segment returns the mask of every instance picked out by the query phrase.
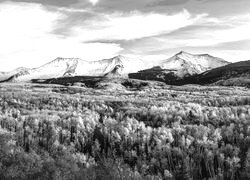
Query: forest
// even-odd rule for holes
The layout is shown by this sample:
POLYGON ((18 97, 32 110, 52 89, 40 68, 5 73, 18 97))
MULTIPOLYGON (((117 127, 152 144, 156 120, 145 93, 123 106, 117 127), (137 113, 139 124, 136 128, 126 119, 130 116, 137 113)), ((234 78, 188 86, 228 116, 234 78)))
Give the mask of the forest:
POLYGON ((0 85, 0 180, 107 180, 114 180, 118 179, 127 180, 197 180, 201 179, 208 180, 245 180, 250 179, 250 89, 239 87, 200 86, 195 85, 177 86, 159 85, 142 87, 138 90, 129 88, 112 90, 58 85, 5 83, 0 85))

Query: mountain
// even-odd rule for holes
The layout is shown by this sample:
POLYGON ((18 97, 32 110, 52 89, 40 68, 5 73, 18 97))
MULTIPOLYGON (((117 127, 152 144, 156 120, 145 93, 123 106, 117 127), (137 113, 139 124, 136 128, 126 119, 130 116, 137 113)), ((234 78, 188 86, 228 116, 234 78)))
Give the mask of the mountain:
POLYGON ((213 69, 200 74, 184 78, 184 79, 176 81, 177 86, 178 85, 189 84, 198 84, 202 85, 207 84, 221 85, 226 86, 239 86, 250 87, 250 60, 246 61, 243 61, 235 63, 231 63, 231 64, 213 69))
POLYGON ((4 76, 0 75, 1 80, 16 82, 23 81, 29 81, 33 79, 45 79, 62 77, 75 76, 103 76, 109 74, 116 74, 125 75, 132 72, 136 72, 145 66, 141 60, 134 59, 130 59, 126 57, 120 55, 109 59, 105 59, 97 61, 87 61, 76 58, 58 58, 44 65, 37 68, 29 69, 24 69, 24 70, 9 74, 9 76, 4 76))
POLYGON ((131 73, 130 72, 129 77, 134 79, 149 80, 163 81, 169 84, 175 84, 175 81, 183 79, 183 78, 191 76, 202 73, 208 70, 229 64, 230 63, 222 59, 206 54, 195 55, 182 51, 177 54, 173 56, 166 60, 161 61, 159 65, 159 66, 154 67, 149 69, 142 70, 136 73, 131 73))
POLYGON ((191 84, 206 85, 213 84, 211 85, 230 86, 241 86, 250 88, 250 60, 246 61, 243 61, 235 63, 233 63, 223 66, 209 70, 200 74, 195 74, 193 75, 180 78, 175 75, 175 71, 165 70, 160 67, 156 67, 149 69, 144 70, 137 73, 133 73, 129 74, 129 77, 134 79, 149 80, 153 80, 165 82, 165 83, 173 85, 182 85, 191 84))
POLYGON ((206 54, 203 54, 195 55, 182 51, 166 60, 164 60, 160 63, 160 67, 163 69, 173 70, 177 71, 174 73, 179 77, 183 77, 192 75, 197 74, 199 74, 208 70, 229 64, 230 63, 220 58, 214 57, 210 55, 206 54))
POLYGON ((21 68, 17 68, 9 72, 0 72, 0 81, 2 81, 9 78, 10 77, 21 72, 23 72, 28 70, 30 69, 23 67, 19 67, 21 68))

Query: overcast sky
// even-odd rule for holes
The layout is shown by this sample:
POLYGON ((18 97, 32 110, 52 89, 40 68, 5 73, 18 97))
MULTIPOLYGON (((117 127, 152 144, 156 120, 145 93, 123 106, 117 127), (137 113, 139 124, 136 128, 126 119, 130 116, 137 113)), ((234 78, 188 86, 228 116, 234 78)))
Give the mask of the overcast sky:
POLYGON ((58 57, 76 57, 87 60, 96 60, 110 57, 121 54, 131 57, 137 57, 143 59, 147 62, 152 62, 167 58, 182 50, 196 54, 203 53, 207 53, 233 62, 243 60, 250 60, 250 0, 18 0, 6 1, 0 0, 0 71, 7 71, 21 66, 26 67, 36 67, 48 62, 58 57))

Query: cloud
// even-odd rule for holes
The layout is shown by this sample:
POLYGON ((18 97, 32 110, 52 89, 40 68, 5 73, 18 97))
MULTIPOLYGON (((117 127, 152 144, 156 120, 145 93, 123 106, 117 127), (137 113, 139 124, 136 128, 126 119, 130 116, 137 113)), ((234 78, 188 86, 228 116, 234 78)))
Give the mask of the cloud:
POLYGON ((89 0, 90 2, 91 3, 93 4, 91 5, 95 5, 100 1, 98 0, 89 0))
POLYGON ((120 44, 108 43, 83 43, 76 38, 71 38, 70 36, 62 38, 60 35, 56 35, 52 33, 55 29, 59 21, 65 18, 65 14, 63 14, 59 11, 52 12, 47 10, 43 5, 30 3, 14 3, 9 2, 5 3, 0 3, 0 22, 1 26, 0 31, 0 45, 1 49, 0 54, 1 71, 6 71, 20 66, 33 67, 39 66, 59 56, 62 57, 77 57, 89 60, 95 60, 109 57, 118 53, 121 49, 120 44))
POLYGON ((190 14, 186 9, 182 11, 173 15, 154 13, 142 13, 137 11, 128 13, 120 13, 104 14, 100 14, 95 18, 81 22, 79 25, 71 28, 69 33, 74 35, 78 38, 85 42, 91 41, 106 40, 132 40, 158 35, 164 33, 168 33, 176 30, 183 27, 188 26, 193 24, 200 19, 206 16, 206 14, 201 14, 194 16, 190 14))
MULTIPOLYGON (((214 46, 218 44, 223 43, 235 41, 239 41, 243 40, 250 39, 249 31, 250 27, 250 14, 243 14, 245 15, 240 15, 236 16, 220 18, 208 18, 206 22, 202 22, 201 25, 202 28, 196 28, 186 31, 186 35, 179 37, 183 39, 179 39, 176 41, 179 41, 187 46, 214 46)), ((174 36, 170 37, 172 39, 173 37, 174 36)))
POLYGON ((100 12, 104 12, 108 13, 120 11, 118 12, 127 12, 134 11, 149 12, 153 11, 160 12, 166 12, 166 7, 170 7, 167 10, 167 12, 176 12, 178 9, 178 11, 183 8, 185 8, 184 6, 181 8, 175 9, 175 7, 172 11, 172 8, 175 6, 182 5, 186 4, 189 0, 101 0, 95 8, 95 10, 99 11, 100 12), (162 11, 158 11, 161 9, 162 9, 162 11))
POLYGON ((215 17, 211 16, 206 16, 197 21, 193 24, 176 30, 168 33, 142 38, 135 41, 132 40, 120 42, 123 49, 120 53, 129 54, 135 54, 148 62, 148 64, 153 65, 155 61, 161 59, 165 59, 182 50, 192 53, 197 54, 208 53, 215 56, 223 58, 229 61, 233 62, 250 59, 250 53, 249 49, 250 41, 250 36, 248 32, 250 28, 250 14, 240 14, 236 16, 215 17))
POLYGON ((156 0, 148 4, 148 6, 168 6, 175 5, 184 4, 188 2, 189 1, 191 0, 156 0))
MULTIPOLYGON (((129 41, 124 43, 124 51, 136 52, 137 53, 150 55, 159 53, 160 54, 165 51, 166 54, 173 49, 179 51, 185 49, 195 49, 198 51, 203 49, 204 53, 206 53, 205 50, 213 49, 219 51, 226 51, 247 50, 250 38, 249 32, 250 26, 250 14, 243 14, 236 16, 228 16, 219 18, 208 16, 204 17, 198 21, 194 24, 179 29, 170 33, 161 34, 157 36, 140 39, 135 42, 129 41)), ((236 59, 236 57, 233 57, 229 59, 236 59)), ((222 54, 225 55, 225 53, 222 54)))
POLYGON ((104 58, 108 58, 119 53, 136 56, 140 56, 144 59, 157 59, 170 56, 175 53, 181 50, 190 51, 194 53, 209 53, 230 60, 241 59, 239 60, 247 59, 250 37, 248 32, 250 28, 250 19, 249 8, 247 0, 239 0, 240 3, 232 0, 228 0, 213 1, 182 0, 103 0, 13 0, 8 2, 0 0, 0 21, 0 48, 1 46, 0 56, 1 70, 9 70, 19 66, 35 67, 43 64, 59 56, 64 57, 78 57, 89 60, 95 60, 104 58))
POLYGON ((56 13, 48 12, 46 10, 43 6, 36 4, 21 3, 17 4, 13 3, 2 3, 0 6, 0 24, 1 22, 0 35, 1 53, 5 53, 14 52, 18 50, 16 49, 23 50, 26 46, 30 46, 32 39, 43 39, 49 32, 53 30, 56 20, 60 18, 61 14, 56 13))
MULTIPOLYGON (((215 46, 216 49, 227 50, 240 50, 238 49, 245 51, 243 50, 249 51, 250 47, 250 39, 246 39, 244 40, 234 41, 222 43, 215 46)), ((250 55, 249 58, 250 60, 250 55)))
POLYGON ((38 3, 44 5, 50 5, 62 7, 66 7, 70 6, 74 4, 76 4, 80 1, 78 0, 12 0, 12 2, 19 2, 34 3, 38 3))

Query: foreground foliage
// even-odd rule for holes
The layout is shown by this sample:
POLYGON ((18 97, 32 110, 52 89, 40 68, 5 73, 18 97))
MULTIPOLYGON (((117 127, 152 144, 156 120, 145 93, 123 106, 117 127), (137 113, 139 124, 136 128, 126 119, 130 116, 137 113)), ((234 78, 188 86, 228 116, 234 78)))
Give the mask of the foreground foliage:
POLYGON ((0 88, 0 179, 121 179, 231 179, 250 179, 250 90, 242 88, 230 88, 189 86, 177 87, 165 86, 145 87, 137 91, 125 90, 119 90, 113 91, 74 87, 52 86, 24 84, 3 84, 0 88))

